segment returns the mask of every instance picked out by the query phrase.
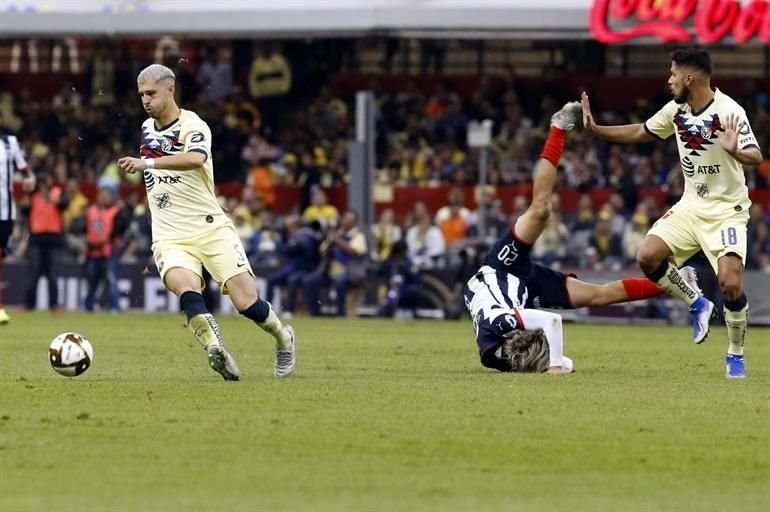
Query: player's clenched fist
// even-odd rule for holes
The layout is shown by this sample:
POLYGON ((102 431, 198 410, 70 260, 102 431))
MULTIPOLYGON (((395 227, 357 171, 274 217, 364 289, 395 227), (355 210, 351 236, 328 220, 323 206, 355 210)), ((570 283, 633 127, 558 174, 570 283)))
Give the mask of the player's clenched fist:
POLYGON ((144 171, 147 167, 146 163, 143 159, 131 157, 121 157, 117 162, 118 168, 122 171, 131 174, 136 172, 140 172, 144 171))

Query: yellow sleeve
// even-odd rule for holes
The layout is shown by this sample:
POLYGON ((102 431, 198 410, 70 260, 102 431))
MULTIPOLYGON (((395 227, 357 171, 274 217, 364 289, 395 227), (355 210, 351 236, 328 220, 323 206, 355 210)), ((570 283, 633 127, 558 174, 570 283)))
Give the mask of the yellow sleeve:
POLYGON ((644 124, 645 131, 651 135, 659 139, 664 140, 674 134, 676 129, 673 119, 677 109, 677 104, 672 100, 646 121, 644 124))
POLYGON ((739 118, 738 125, 738 149, 745 149, 753 147, 760 149, 758 142, 753 132, 745 112, 742 108, 738 114, 739 118))
POLYGON ((195 119, 185 123, 180 138, 184 145, 184 152, 199 152, 205 155, 207 159, 211 159, 211 131, 206 123, 199 119, 195 119))

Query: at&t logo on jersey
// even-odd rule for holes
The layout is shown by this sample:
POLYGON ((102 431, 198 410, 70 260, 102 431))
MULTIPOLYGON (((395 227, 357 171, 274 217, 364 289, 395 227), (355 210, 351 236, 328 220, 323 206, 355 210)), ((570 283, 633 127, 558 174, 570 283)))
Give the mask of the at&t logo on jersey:
POLYGON ((691 178, 696 174, 709 175, 719 174, 721 171, 721 164, 714 164, 700 165, 696 166, 689 157, 685 156, 681 162, 682 171, 685 176, 691 178))

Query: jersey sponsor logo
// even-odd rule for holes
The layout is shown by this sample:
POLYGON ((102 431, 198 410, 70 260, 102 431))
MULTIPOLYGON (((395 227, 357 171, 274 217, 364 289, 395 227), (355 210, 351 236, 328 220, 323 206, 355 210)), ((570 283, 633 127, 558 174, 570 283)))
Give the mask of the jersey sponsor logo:
POLYGON ((739 145, 743 145, 748 143, 755 142, 755 138, 751 136, 747 137, 745 137, 739 140, 739 145))
POLYGON ((739 127, 738 133, 741 135, 749 135, 751 132, 750 127, 747 121, 742 121, 739 127))
POLYGON ((696 183, 696 192, 698 196, 699 197, 703 198, 707 198, 709 195, 709 189, 707 184, 705 183, 696 183))
POLYGON ((205 135, 201 132, 195 132, 192 136, 190 140, 191 143, 200 143, 204 141, 205 139, 205 135))
POLYGON ((157 181, 160 184, 177 184, 181 183, 182 176, 158 176, 157 181))
POLYGON ((708 175, 719 174, 721 166, 720 164, 715 164, 711 165, 699 165, 697 168, 697 174, 706 174, 708 175))
POLYGON ((696 156, 700 155, 699 151, 705 151, 709 146, 714 144, 711 139, 717 138, 716 132, 725 131, 721 124, 718 114, 712 114, 711 119, 702 121, 702 125, 697 118, 688 118, 685 111, 679 109, 673 119, 675 125, 681 141, 684 143, 685 148, 690 150, 689 155, 696 156))
POLYGON ((160 194, 153 195, 156 205, 157 209, 165 209, 171 207, 170 197, 168 193, 164 193, 160 194))

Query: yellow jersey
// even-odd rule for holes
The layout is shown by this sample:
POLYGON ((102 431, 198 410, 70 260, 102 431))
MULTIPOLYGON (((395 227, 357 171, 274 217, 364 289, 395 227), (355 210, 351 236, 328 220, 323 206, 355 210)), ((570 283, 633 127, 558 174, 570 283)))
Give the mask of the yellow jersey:
POLYGON ((644 123, 645 130, 656 138, 665 139, 676 133, 679 156, 685 180, 684 194, 676 206, 687 208, 701 218, 714 220, 727 217, 741 211, 747 211, 751 205, 742 164, 723 149, 719 143, 717 133, 724 131, 723 124, 730 114, 738 115, 738 149, 759 147, 743 108, 727 95, 716 89, 713 100, 698 112, 693 112, 688 104, 679 104, 672 100, 644 123))
POLYGON ((157 127, 152 117, 142 124, 143 140, 140 150, 141 158, 156 158, 190 152, 199 152, 207 156, 204 164, 198 169, 180 171, 157 168, 144 170, 144 180, 150 209, 153 241, 178 240, 193 238, 232 223, 216 199, 211 151, 211 132, 207 124, 194 112, 182 109, 179 118, 164 127, 157 127))

